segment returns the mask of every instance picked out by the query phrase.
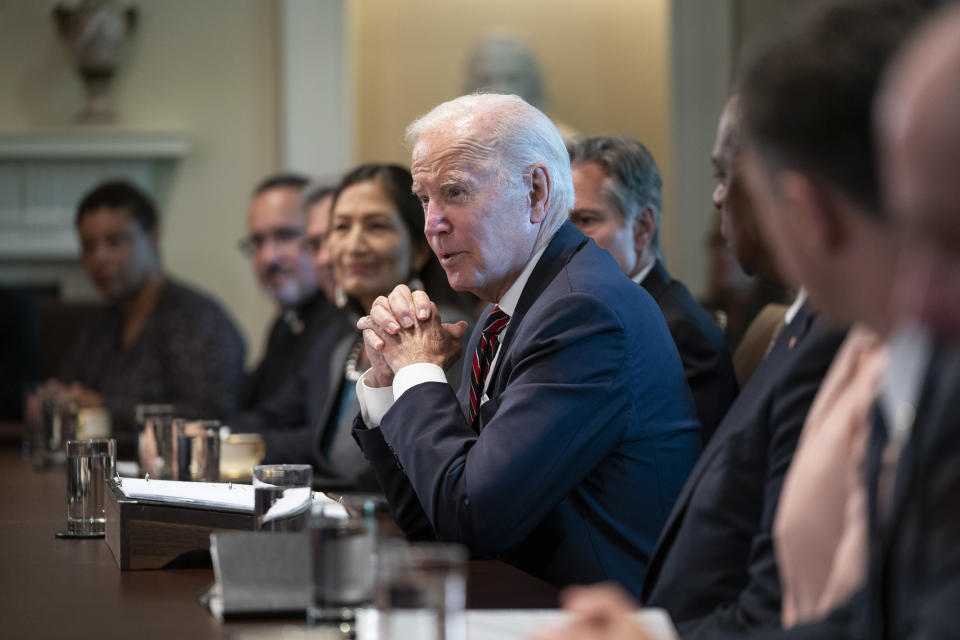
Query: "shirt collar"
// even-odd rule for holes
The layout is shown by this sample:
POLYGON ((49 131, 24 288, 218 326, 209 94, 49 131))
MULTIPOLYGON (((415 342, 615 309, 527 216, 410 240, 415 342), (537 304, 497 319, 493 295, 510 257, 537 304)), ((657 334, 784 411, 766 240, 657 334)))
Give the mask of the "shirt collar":
POLYGON ((805 289, 801 287, 794 301, 785 314, 784 319, 785 325, 789 325, 793 320, 807 299, 807 293, 805 289))
POLYGON ((647 277, 652 270, 656 264, 656 260, 653 260, 639 272, 631 278, 634 282, 638 284, 642 284, 643 280, 647 277))
POLYGON ((532 256, 520 274, 514 282, 503 295, 496 305, 509 316, 513 316, 515 311, 524 287, 536 265, 549 244, 548 242, 536 252, 532 256))
POLYGON ((902 444, 910 434, 919 402, 926 373, 933 351, 934 344, 930 333, 920 325, 908 324, 897 329, 889 340, 888 362, 897 366, 887 366, 881 381, 881 389, 878 399, 879 408, 883 413, 890 438, 902 444))

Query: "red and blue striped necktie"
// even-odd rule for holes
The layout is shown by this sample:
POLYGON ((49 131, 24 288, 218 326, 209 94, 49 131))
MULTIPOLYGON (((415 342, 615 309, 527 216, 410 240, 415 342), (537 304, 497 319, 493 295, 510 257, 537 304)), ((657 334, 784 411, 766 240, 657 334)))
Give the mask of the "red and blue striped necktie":
POLYGON ((472 361, 470 397, 470 409, 469 422, 472 424, 478 410, 483 392, 484 384, 499 343, 499 334, 507 324, 510 318, 499 306, 494 306, 485 320, 482 334, 472 361))

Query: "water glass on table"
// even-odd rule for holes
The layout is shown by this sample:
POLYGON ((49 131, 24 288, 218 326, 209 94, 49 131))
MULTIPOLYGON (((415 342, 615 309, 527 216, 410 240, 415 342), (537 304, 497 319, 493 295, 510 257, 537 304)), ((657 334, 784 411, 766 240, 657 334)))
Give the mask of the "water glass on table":
POLYGON ((62 466, 65 461, 64 443, 76 438, 76 416, 78 409, 77 403, 69 396, 61 393, 54 389, 49 388, 41 391, 38 396, 41 429, 36 457, 37 465, 42 468, 48 468, 62 466))
POLYGON ((357 612, 372 603, 376 548, 376 522, 373 502, 367 502, 354 509, 346 509, 343 504, 318 502, 312 506, 309 524, 313 565, 313 598, 307 612, 307 622, 313 626, 334 629, 345 637, 355 637, 357 612))
POLYGON ((67 469, 67 531, 63 537, 100 537, 104 535, 106 521, 104 510, 104 505, 106 487, 105 480, 115 475, 116 447, 116 439, 92 439, 88 440, 68 440, 65 446, 67 469))
POLYGON ((378 552, 374 597, 375 611, 368 624, 376 629, 377 640, 403 640, 411 637, 420 640, 466 640, 465 606, 466 602, 466 568, 469 555, 466 547, 457 544, 417 543, 389 540, 382 544, 378 552))
POLYGON ((151 478, 167 480, 173 479, 174 455, 174 435, 173 430, 174 408, 172 404, 142 404, 135 407, 136 420, 139 431, 139 461, 141 473, 149 474, 151 478))
POLYGON ((171 456, 174 458, 174 476, 177 480, 186 481, 219 482, 220 478, 219 468, 220 462, 220 435, 221 423, 216 420, 187 420, 178 418, 173 420, 173 431, 175 435, 175 442, 171 456))
POLYGON ((300 531, 305 529, 310 513, 310 506, 312 499, 312 466, 308 464, 276 464, 254 466, 253 473, 255 529, 262 531, 300 531))

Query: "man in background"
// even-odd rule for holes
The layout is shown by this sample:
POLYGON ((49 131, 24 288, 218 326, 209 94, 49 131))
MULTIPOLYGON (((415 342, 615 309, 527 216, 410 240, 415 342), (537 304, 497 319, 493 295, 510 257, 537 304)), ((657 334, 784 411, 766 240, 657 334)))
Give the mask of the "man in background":
MULTIPOLYGON (((239 403, 240 410, 254 408, 273 397, 301 366, 307 352, 335 311, 332 301, 321 286, 309 252, 303 247, 308 215, 301 203, 301 196, 308 183, 306 178, 296 174, 282 173, 265 178, 254 190, 250 201, 247 220, 248 234, 241 242, 241 249, 249 256, 261 288, 276 302, 278 314, 271 326, 263 356, 255 368, 245 379, 239 403)), ((311 197, 311 206, 323 206, 324 195, 321 191, 319 199, 311 197)), ((325 279, 325 286, 332 292, 332 279, 325 279)))
POLYGON ((729 351, 722 331, 712 318, 693 298, 684 284, 670 276, 663 262, 660 248, 661 178, 653 156, 641 142, 628 137, 591 137, 569 145, 576 202, 569 218, 586 235, 594 239, 600 247, 610 252, 624 273, 647 290, 660 307, 680 355, 689 387, 692 391, 704 443, 709 439, 736 396, 738 388, 729 351))
POLYGON ((76 227, 80 241, 82 265, 108 305, 81 329, 61 363, 53 385, 62 396, 72 397, 80 407, 105 407, 110 411, 114 436, 118 441, 118 456, 136 456, 136 430, 134 410, 137 404, 171 403, 178 415, 190 418, 223 418, 235 407, 236 395, 242 375, 244 344, 237 329, 217 302, 164 274, 160 261, 158 217, 153 203, 140 189, 127 182, 117 181, 100 184, 84 196, 77 208, 76 227))

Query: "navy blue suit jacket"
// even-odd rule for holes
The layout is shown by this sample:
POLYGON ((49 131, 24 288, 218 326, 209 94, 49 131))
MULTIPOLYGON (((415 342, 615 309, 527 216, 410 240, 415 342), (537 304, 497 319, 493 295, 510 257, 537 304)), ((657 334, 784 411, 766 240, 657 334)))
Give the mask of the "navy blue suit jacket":
POLYGON ((793 320, 782 330, 770 352, 731 407, 699 459, 676 504, 656 548, 643 589, 643 604, 667 609, 683 638, 711 638, 724 633, 779 626, 781 605, 780 590, 771 531, 782 483, 810 406, 846 332, 829 327, 802 307, 793 320))
MULTIPOLYGON (((623 275, 611 257, 567 222, 555 235, 528 280, 503 337, 495 370, 490 373, 488 396, 472 425, 464 418, 469 382, 462 382, 459 399, 446 384, 426 383, 413 387, 396 402, 376 429, 355 428, 355 435, 376 470, 398 522, 409 532, 421 531, 426 522, 439 539, 466 543, 474 554, 492 554, 556 585, 616 580, 638 595, 649 553, 699 450, 699 430, 679 357, 659 309, 649 295, 623 275)), ((476 328, 466 352, 472 353, 480 334, 476 328)))

